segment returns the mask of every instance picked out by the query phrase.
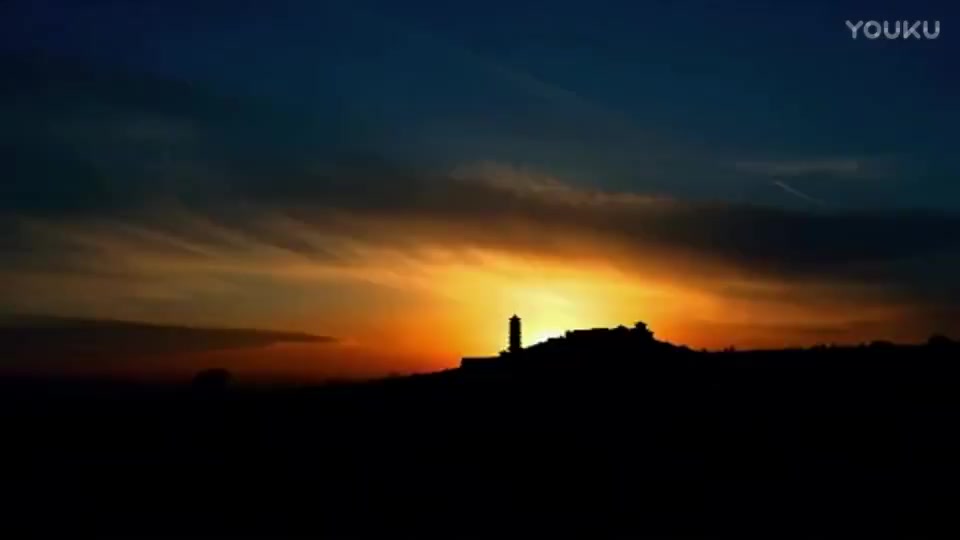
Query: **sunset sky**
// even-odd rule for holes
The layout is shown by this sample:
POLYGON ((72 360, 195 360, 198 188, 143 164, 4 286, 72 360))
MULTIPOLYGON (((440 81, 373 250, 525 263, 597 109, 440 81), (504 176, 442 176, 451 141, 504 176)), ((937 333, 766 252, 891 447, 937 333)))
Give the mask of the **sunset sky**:
POLYGON ((767 347, 881 339, 917 342, 936 332, 960 336, 960 200, 958 11, 944 2, 736 2, 587 2, 311 1, 11 0, 0 9, 0 329, 92 325, 105 330, 83 354, 50 345, 40 352, 7 342, 24 332, 0 332, 0 371, 180 375, 216 364, 242 373, 316 378, 365 376, 453 367, 463 355, 493 354, 505 347, 508 316, 521 315, 527 344, 575 328, 647 322, 659 338, 700 348, 767 347), (844 20, 940 19, 938 40, 902 41, 852 39, 844 20), (120 320, 157 327, 241 328, 258 334, 199 342, 131 340, 120 320))

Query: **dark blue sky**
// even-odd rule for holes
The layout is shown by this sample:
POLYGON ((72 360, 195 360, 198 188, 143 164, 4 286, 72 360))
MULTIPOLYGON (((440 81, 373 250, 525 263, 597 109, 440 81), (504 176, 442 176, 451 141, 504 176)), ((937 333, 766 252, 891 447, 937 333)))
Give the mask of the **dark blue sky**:
POLYGON ((42 51, 100 65, 192 83, 224 95, 250 96, 324 124, 349 124, 350 132, 403 159, 443 165, 482 158, 531 164, 576 181, 679 196, 794 204, 791 194, 756 176, 762 165, 746 176, 740 163, 797 165, 805 174, 790 174, 791 187, 831 204, 858 207, 893 206, 950 207, 960 199, 954 178, 958 169, 954 149, 960 87, 952 25, 957 9, 944 2, 482 2, 282 2, 56 1, 13 2, 4 18, 3 49, 18 51, 42 51), (944 28, 937 41, 852 40, 844 20, 939 19, 944 28), (872 176, 872 182, 852 184, 842 179, 843 163, 856 163, 857 176, 872 176))

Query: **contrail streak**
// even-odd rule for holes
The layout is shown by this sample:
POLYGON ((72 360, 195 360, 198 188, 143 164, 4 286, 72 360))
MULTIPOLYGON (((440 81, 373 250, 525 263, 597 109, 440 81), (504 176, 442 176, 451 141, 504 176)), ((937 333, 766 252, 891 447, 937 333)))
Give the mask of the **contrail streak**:
POLYGON ((809 195, 797 189, 780 180, 771 182, 775 185, 790 194, 804 200, 821 206, 826 206, 825 202, 809 195))

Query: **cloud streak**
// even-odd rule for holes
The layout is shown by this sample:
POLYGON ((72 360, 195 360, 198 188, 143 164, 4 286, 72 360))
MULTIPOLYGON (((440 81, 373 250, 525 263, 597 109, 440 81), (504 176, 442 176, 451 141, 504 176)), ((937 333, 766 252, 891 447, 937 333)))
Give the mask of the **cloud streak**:
POLYGON ((148 359, 166 359, 173 364, 183 355, 247 349, 261 349, 282 343, 316 344, 335 344, 336 338, 300 333, 250 329, 233 329, 164 325, 127 321, 41 316, 8 315, 0 318, 0 370, 42 369, 51 366, 74 366, 90 372, 103 372, 117 366, 127 366, 148 359))
MULTIPOLYGON (((960 220, 956 216, 926 213, 861 213, 811 212, 722 203, 696 203, 630 193, 585 189, 516 168, 488 164, 444 177, 388 170, 367 177, 368 170, 338 169, 335 190, 321 181, 301 184, 296 194, 246 196, 196 207, 143 210, 129 217, 21 221, 16 239, 21 255, 12 258, 8 271, 58 265, 70 275, 111 275, 159 282, 158 292, 175 290, 207 275, 212 280, 247 275, 275 275, 290 279, 341 279, 352 275, 380 281, 391 273, 370 264, 376 259, 397 269, 430 253, 491 250, 565 259, 607 259, 650 277, 667 277, 681 264, 688 280, 706 282, 719 278, 748 277, 755 280, 797 282, 818 281, 899 289, 917 283, 913 272, 937 272, 920 263, 933 257, 953 257, 959 252, 960 220), (37 255, 56 248, 60 256, 45 264, 37 255)), ((147 291, 142 282, 130 291, 147 291)))
POLYGON ((859 175, 865 172, 865 164, 863 160, 855 158, 834 158, 832 159, 785 160, 740 161, 735 164, 737 170, 747 173, 786 177, 792 177, 822 174, 851 177, 859 175))
POLYGON ((773 181, 773 185, 774 185, 780 188, 784 191, 807 202, 813 203, 820 206, 824 206, 826 203, 821 200, 811 196, 795 188, 783 181, 773 181))

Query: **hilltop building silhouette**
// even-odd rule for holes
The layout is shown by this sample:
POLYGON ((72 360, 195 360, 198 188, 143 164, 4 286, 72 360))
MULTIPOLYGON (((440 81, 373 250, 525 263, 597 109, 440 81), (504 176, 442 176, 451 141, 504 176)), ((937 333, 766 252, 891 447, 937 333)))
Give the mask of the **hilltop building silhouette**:
POLYGON ((500 352, 499 356, 475 357, 463 357, 461 360, 461 367, 474 367, 482 365, 488 365, 509 356, 517 356, 523 351, 522 342, 522 336, 521 321, 520 317, 515 314, 508 319, 508 342, 507 349, 500 352))
POLYGON ((601 352, 608 354, 615 352, 619 354, 648 350, 652 346, 658 346, 659 342, 655 339, 652 331, 641 321, 636 322, 632 328, 621 325, 615 328, 599 328, 568 330, 564 334, 533 345, 525 349, 522 345, 522 330, 520 317, 515 314, 508 319, 508 347, 497 356, 479 357, 462 357, 460 366, 466 368, 487 366, 528 364, 551 358, 559 358, 569 354, 580 355, 587 353, 601 352))

